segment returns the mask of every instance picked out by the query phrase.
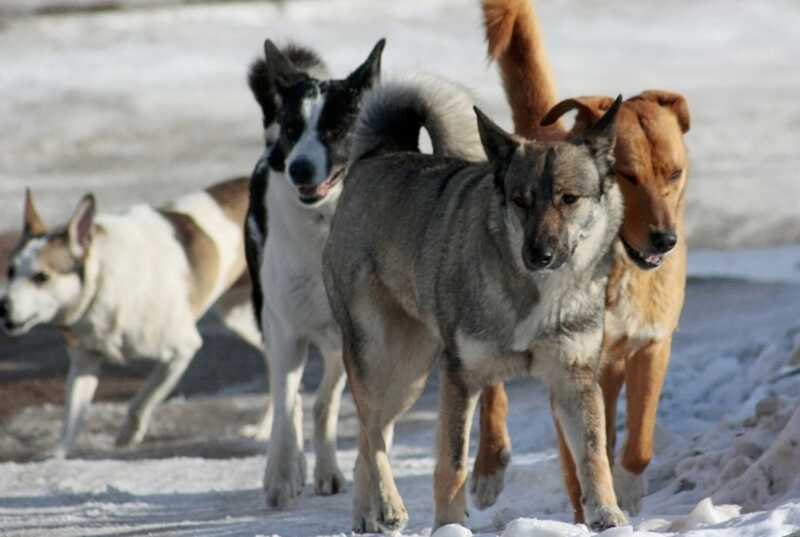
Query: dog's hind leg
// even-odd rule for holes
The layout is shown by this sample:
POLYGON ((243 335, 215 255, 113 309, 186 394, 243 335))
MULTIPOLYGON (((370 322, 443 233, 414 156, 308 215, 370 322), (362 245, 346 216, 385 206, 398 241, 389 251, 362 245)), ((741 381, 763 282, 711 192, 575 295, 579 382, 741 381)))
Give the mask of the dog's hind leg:
POLYGON ((356 402, 361 428, 355 478, 353 523, 355 532, 392 532, 401 530, 408 522, 408 513, 396 487, 389 460, 389 452, 393 438, 394 423, 420 396, 440 345, 419 322, 408 317, 395 306, 380 312, 365 312, 363 327, 343 326, 344 342, 344 359, 353 396, 356 402))
POLYGON ((201 344, 200 337, 198 333, 196 344, 191 346, 167 362, 159 362, 146 380, 144 385, 134 398, 130 405, 126 421, 116 439, 116 445, 121 447, 135 445, 141 443, 146 433, 155 408, 168 397, 182 376, 201 344))
POLYGON ((621 457, 614 469, 615 488, 619 496, 620 506, 633 515, 637 515, 641 507, 641 500, 646 492, 646 484, 643 475, 653 456, 653 440, 658 404, 670 357, 671 339, 649 345, 628 360, 625 371, 627 408, 627 434, 621 457))
POLYGON ((274 414, 267 461, 263 484, 265 489, 267 506, 280 509, 286 507, 291 499, 299 495, 304 487, 306 478, 306 463, 304 454, 302 397, 299 392, 303 372, 308 351, 308 344, 305 339, 293 333, 292 328, 267 312, 265 307, 265 326, 269 331, 267 340, 270 374, 270 388, 273 404, 274 414))
POLYGON ((329 349, 321 350, 325 366, 322 381, 318 390, 313 409, 314 423, 314 442, 316 458, 316 463, 314 472, 315 494, 328 495, 338 493, 343 489, 345 480, 338 467, 336 459, 337 429, 340 401, 345 382, 344 366, 342 362, 341 345, 335 350, 329 349))
POLYGON ((486 509, 495 503, 504 486, 505 474, 511 459, 511 443, 507 428, 508 400, 503 383, 485 387, 480 398, 480 427, 479 446, 470 483, 470 488, 473 500, 479 509, 486 509))
POLYGON ((96 390, 98 383, 98 376, 102 362, 102 357, 71 345, 69 348, 70 364, 66 387, 66 394, 65 415, 61 439, 59 445, 47 455, 57 458, 62 458, 68 456, 74 444, 75 438, 85 419, 86 413, 96 390))
POLYGON ((597 531, 610 527, 625 524, 627 520, 617 505, 606 448, 605 418, 601 390, 595 379, 594 371, 589 366, 573 365, 562 370, 551 386, 553 412, 576 466, 578 479, 582 493, 581 502, 587 524, 597 531))
POLYGON ((453 523, 462 524, 467 513, 465 488, 466 488, 469 436, 474 411, 478 401, 479 391, 466 385, 456 372, 449 371, 447 364, 440 368, 440 395, 438 437, 438 455, 434 478, 434 492, 436 508, 434 529, 444 525, 453 523))

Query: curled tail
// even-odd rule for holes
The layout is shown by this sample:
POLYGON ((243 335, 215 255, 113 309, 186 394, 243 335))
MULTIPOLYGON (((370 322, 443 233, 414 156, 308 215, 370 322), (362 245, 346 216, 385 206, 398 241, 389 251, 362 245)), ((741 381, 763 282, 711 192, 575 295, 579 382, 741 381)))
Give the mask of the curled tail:
POLYGON ((419 151, 419 134, 421 128, 425 128, 431 140, 434 154, 474 161, 486 160, 481 143, 471 97, 463 88, 451 82, 435 77, 418 75, 406 81, 384 83, 365 97, 355 126, 350 157, 351 163, 369 156, 402 151, 419 151))
POLYGON ((527 138, 552 139, 563 136, 564 130, 560 122, 544 128, 539 125, 545 115, 556 103, 556 89, 549 63, 543 46, 539 24, 529 0, 483 0, 482 5, 489 58, 498 62, 508 102, 511 108, 515 132, 527 138))

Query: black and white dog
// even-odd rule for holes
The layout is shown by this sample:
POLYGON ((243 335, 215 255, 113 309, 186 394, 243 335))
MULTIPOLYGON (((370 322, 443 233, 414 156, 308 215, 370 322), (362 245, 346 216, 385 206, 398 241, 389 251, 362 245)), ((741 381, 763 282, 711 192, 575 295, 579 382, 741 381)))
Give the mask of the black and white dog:
POLYGON ((323 64, 312 52, 296 48, 283 53, 269 39, 264 44, 265 58, 251 67, 250 86, 263 111, 267 150, 254 172, 246 238, 249 268, 261 285, 254 290, 254 302, 260 317, 269 361, 274 417, 264 482, 268 506, 283 507, 304 488, 306 470, 303 452, 302 405, 298 390, 309 347, 315 347, 323 357, 325 370, 314 407, 315 491, 319 494, 334 494, 343 488, 344 480, 336 461, 336 435, 339 403, 345 380, 341 355, 341 335, 330 311, 321 273, 321 255, 340 193, 354 123, 363 95, 379 82, 381 58, 385 40, 378 41, 366 61, 344 79, 325 78, 323 64))

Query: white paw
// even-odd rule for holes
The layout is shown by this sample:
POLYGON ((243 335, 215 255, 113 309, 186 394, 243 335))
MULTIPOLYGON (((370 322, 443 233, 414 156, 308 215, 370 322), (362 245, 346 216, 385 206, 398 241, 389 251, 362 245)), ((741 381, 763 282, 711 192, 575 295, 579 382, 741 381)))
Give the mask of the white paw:
POLYGON ((302 493, 306 478, 306 464, 304 454, 298 450, 289 457, 269 457, 264 480, 264 486, 266 493, 266 502, 268 507, 279 509, 286 508, 291 500, 302 493))
POLYGON ((324 496, 329 495, 336 494, 343 491, 345 487, 345 479, 343 475, 335 464, 318 464, 315 468, 314 476, 315 490, 315 494, 324 496))
POLYGON ((641 510, 641 503, 642 499, 646 494, 646 481, 642 474, 637 475, 625 469, 619 460, 613 467, 613 473, 614 487, 620 508, 628 513, 632 516, 637 516, 641 510))
POLYGON ((615 506, 600 506, 590 510, 585 508, 586 517, 585 515, 586 523, 592 531, 599 532, 609 528, 623 526, 628 524, 627 518, 619 508, 615 506))

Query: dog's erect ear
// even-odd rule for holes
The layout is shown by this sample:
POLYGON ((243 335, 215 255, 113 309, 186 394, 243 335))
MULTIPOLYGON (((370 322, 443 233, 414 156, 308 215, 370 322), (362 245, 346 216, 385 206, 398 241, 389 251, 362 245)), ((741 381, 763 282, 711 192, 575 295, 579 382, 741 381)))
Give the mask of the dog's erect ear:
POLYGON ((617 115, 622 103, 622 97, 620 94, 614 101, 602 117, 592 126, 588 129, 582 137, 582 141, 589 149, 594 159, 601 177, 604 179, 609 173, 614 163, 614 151, 616 139, 615 126, 617 115))
POLYGON ((547 126, 556 123, 560 117, 572 110, 577 110, 577 114, 575 120, 575 124, 572 130, 573 133, 580 133, 594 124, 604 113, 608 111, 614 102, 611 97, 599 96, 585 96, 581 97, 566 99, 558 103, 546 113, 540 123, 541 126, 547 126))
POLYGON ((374 88, 380 81, 382 53, 386 43, 386 39, 380 39, 373 48, 366 60, 347 77, 348 86, 360 90, 374 88))
POLYGON ((516 150, 519 146, 519 142, 506 132, 481 111, 478 107, 473 107, 477 117, 478 129, 482 145, 488 159, 494 166, 496 170, 496 174, 495 178, 501 188, 503 188, 502 179, 509 164, 516 150))
POLYGON ((265 60, 265 68, 268 75, 272 77, 278 87, 279 88, 288 86, 296 80, 301 74, 291 63, 271 40, 267 39, 264 44, 265 60))
POLYGON ((690 116, 687 102, 681 94, 662 90, 648 90, 641 93, 638 97, 642 99, 652 101, 671 110, 675 115, 678 121, 679 126, 684 134, 688 132, 690 128, 690 116))
POLYGON ((35 207, 32 194, 30 189, 26 189, 24 211, 23 234, 28 237, 46 235, 47 230, 45 225, 38 213, 35 207))
POLYGON ((67 230, 70 252, 77 258, 83 258, 86 254, 88 248, 91 242, 93 226, 95 214, 95 197, 91 194, 86 194, 81 200, 67 225, 67 230))

